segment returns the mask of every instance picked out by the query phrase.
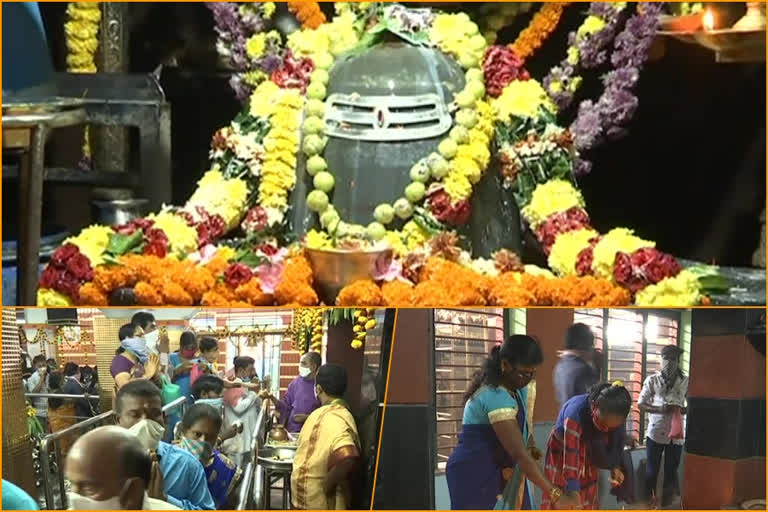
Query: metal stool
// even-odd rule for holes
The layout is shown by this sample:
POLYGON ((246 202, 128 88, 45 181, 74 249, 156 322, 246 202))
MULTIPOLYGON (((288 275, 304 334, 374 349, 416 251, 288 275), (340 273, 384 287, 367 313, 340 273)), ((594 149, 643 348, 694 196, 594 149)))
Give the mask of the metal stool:
POLYGON ((14 149, 22 151, 19 169, 19 219, 20 223, 18 253, 18 279, 19 285, 18 304, 24 306, 32 306, 36 304, 41 230, 42 200, 44 174, 45 142, 53 129, 85 124, 87 114, 80 101, 73 99, 56 99, 51 101, 9 104, 2 105, 3 149, 14 149))
POLYGON ((281 480, 283 485, 282 492, 282 497, 283 501, 282 508, 284 510, 288 510, 292 509, 290 488, 291 468, 285 468, 265 467, 265 480, 268 484, 268 490, 265 496, 265 509, 268 510, 272 509, 271 502, 271 491, 275 483, 281 480))

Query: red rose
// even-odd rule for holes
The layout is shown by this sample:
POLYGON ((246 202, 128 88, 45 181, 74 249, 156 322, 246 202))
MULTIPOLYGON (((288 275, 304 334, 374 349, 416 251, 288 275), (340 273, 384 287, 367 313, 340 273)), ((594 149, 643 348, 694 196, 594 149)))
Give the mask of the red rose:
POLYGON ((211 236, 215 239, 217 239, 224 235, 226 231, 226 223, 221 215, 217 214, 213 214, 215 215, 210 215, 207 222, 211 233, 211 236))
POLYGON ((79 290, 81 283, 74 275, 66 271, 60 274, 59 279, 56 285, 56 290, 66 295, 75 301, 79 300, 79 290))
POLYGON ((195 227, 195 221, 191 213, 181 210, 177 212, 176 211, 176 215, 182 218, 186 221, 188 226, 193 227, 195 227))
POLYGON ((146 231, 145 234, 145 239, 150 243, 158 243, 169 244, 169 240, 166 234, 160 229, 153 228, 146 231))
POLYGON ((170 242, 166 234, 161 229, 150 229, 144 232, 144 236, 145 246, 143 252, 144 255, 150 255, 162 258, 166 257, 169 249, 170 242))
POLYGON ((48 265, 43 272, 40 278, 39 284, 40 288, 54 289, 60 278, 60 275, 64 272, 61 270, 57 270, 53 265, 48 265))
POLYGON ((437 219, 442 222, 449 222, 453 214, 453 210, 451 206, 451 202, 449 196, 442 190, 438 190, 429 197, 429 207, 431 212, 435 217, 437 219))
POLYGON ((75 245, 71 243, 66 243, 60 247, 55 251, 51 257, 51 263, 55 266, 59 268, 65 268, 68 260, 74 255, 79 253, 79 248, 75 245))
POLYGON ((573 207, 566 211, 554 214, 547 218, 545 222, 536 229, 536 237, 542 245, 548 255, 551 249, 554 244, 557 237, 562 234, 579 229, 586 228, 590 228, 590 220, 588 214, 582 209, 578 207, 573 207))
POLYGON ((602 239, 600 235, 589 240, 590 245, 579 253, 577 257, 576 267, 577 275, 581 276, 592 275, 593 251, 596 244, 602 239))
POLYGON ((468 200, 463 199, 456 202, 453 206, 453 217, 452 215, 453 225, 460 226, 464 224, 469 220, 471 213, 471 206, 468 200))
POLYGON ((157 242, 153 243, 149 243, 145 245, 143 250, 143 254, 149 256, 155 256, 161 258, 165 258, 167 255, 167 248, 164 244, 157 242))
POLYGON ((125 224, 116 226, 114 228, 117 233, 123 235, 130 235, 134 233, 138 230, 144 231, 150 228, 154 225, 154 221, 149 219, 143 218, 135 219, 125 224))
POLYGON ((311 73, 313 72, 315 67, 313 61, 307 58, 295 58, 289 49, 284 57, 282 66, 271 74, 271 80, 282 88, 294 88, 301 89, 302 93, 306 92, 306 89, 309 83, 311 73))
POLYGON ((632 254, 631 258, 632 267, 637 269, 649 283, 655 284, 668 277, 672 277, 678 274, 682 269, 677 260, 672 256, 662 252, 654 248, 645 248, 639 250, 632 254))
POLYGON ((240 263, 233 263, 226 269, 224 276, 226 283, 233 288, 235 288, 250 281, 253 277, 253 273, 249 267, 240 263))
POLYGON ((93 271, 89 259, 84 255, 79 253, 70 258, 67 264, 67 271, 75 276, 79 281, 89 281, 93 279, 93 271))
POLYGON ((487 49, 483 65, 487 91, 492 97, 496 97, 500 96, 504 88, 510 83, 515 80, 528 80, 530 77, 529 73, 523 68, 523 61, 509 47, 496 45, 487 49))
POLYGON ((261 251, 264 254, 269 257, 273 256, 278 253, 278 248, 270 244, 263 244, 256 248, 257 251, 261 251))
POLYGON ((657 283, 668 277, 673 277, 681 271, 681 267, 675 258, 654 248, 642 248, 631 254, 623 253, 617 253, 614 263, 613 275, 617 283, 629 289, 632 293, 636 293, 649 285, 657 283))
POLYGON ((250 209, 240 227, 248 234, 257 234, 266 228, 268 224, 268 216, 266 210, 260 206, 256 206, 250 209))

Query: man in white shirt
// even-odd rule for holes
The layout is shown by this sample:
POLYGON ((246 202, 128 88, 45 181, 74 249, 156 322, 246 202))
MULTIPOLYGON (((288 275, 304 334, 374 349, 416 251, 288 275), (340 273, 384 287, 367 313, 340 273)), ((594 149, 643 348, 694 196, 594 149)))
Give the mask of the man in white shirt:
POLYGON ((242 392, 235 394, 225 401, 224 416, 224 426, 230 429, 237 425, 238 435, 222 443, 222 451, 228 455, 239 464, 246 464, 250 450, 250 444, 256 427, 256 423, 262 402, 259 396, 260 384, 255 369, 255 360, 247 356, 239 356, 234 359, 235 382, 242 384, 242 392))
POLYGON ((640 396, 638 404, 640 409, 649 415, 649 420, 646 444, 647 453, 646 470, 646 491, 654 506, 658 501, 655 493, 662 456, 664 456, 664 478, 662 506, 669 506, 675 496, 679 494, 678 469, 684 443, 684 431, 678 439, 670 436, 673 418, 678 412, 683 415, 687 414, 686 404, 689 380, 678 367, 682 350, 672 344, 664 347, 661 352, 662 362, 662 370, 646 378, 640 396))
MULTIPOLYGON (((41 354, 34 357, 33 362, 34 373, 26 380, 26 393, 49 393, 48 378, 48 368, 45 356, 41 354)), ((35 408, 37 418, 46 432, 48 432, 48 398, 31 398, 30 400, 35 408)))
MULTIPOLYGON (((162 477, 152 479, 153 464, 149 454, 129 431, 117 426, 105 426, 93 430, 80 437, 73 445, 67 456, 65 470, 66 479, 70 480, 72 491, 68 493, 68 510, 182 510, 165 501, 149 497, 150 485, 162 486, 162 477)), ((153 491, 162 494, 162 488, 153 491)))

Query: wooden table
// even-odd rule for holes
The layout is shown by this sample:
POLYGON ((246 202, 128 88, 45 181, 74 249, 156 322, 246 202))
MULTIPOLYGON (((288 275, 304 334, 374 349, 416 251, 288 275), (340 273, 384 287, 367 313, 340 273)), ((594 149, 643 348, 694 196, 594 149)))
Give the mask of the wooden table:
POLYGON ((3 149, 13 149, 21 151, 21 160, 19 168, 19 220, 20 224, 18 250, 18 305, 34 306, 36 302, 36 292, 38 284, 39 252, 40 248, 43 185, 44 177, 45 144, 49 135, 54 129, 85 124, 87 116, 86 111, 83 107, 67 108, 67 105, 55 105, 50 109, 46 103, 38 103, 4 107, 2 115, 3 149))

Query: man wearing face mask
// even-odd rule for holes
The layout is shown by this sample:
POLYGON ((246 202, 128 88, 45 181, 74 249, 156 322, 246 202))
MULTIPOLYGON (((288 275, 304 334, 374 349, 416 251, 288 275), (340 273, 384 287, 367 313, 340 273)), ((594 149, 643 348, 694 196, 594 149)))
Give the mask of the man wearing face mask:
MULTIPOLYGON (((26 393, 49 393, 49 372, 44 355, 38 355, 34 357, 32 362, 34 370, 31 376, 26 380, 26 393)), ((31 401, 36 411, 36 415, 38 420, 45 430, 49 432, 48 423, 48 402, 47 398, 32 398, 31 401)))
POLYGON ((152 462, 149 454, 136 443, 136 438, 122 428, 111 426, 105 426, 93 430, 83 435, 75 442, 66 459, 65 475, 71 484, 71 490, 68 494, 68 510, 179 510, 179 508, 165 501, 149 497, 149 489, 151 485, 152 462), (120 463, 103 464, 103 460, 120 461, 120 463))
POLYGON ((265 392, 262 397, 271 400, 279 410, 281 418, 287 419, 285 426, 288 432, 295 433, 300 432, 304 423, 310 414, 321 405, 315 393, 314 384, 315 377, 322 362, 321 356, 316 352, 308 352, 300 359, 299 368, 299 375, 289 384, 285 396, 278 402, 274 396, 265 392))
POLYGON ((140 330, 137 332, 145 339, 149 352, 158 355, 160 360, 160 368, 164 373, 168 367, 169 349, 170 345, 168 336, 166 332, 161 333, 156 323, 155 317, 151 313, 145 312, 139 312, 134 314, 130 323, 140 330))
POLYGON ((224 399, 224 431, 235 429, 239 434, 222 443, 222 450, 241 464, 245 462, 246 456, 250 450, 250 442, 252 438, 262 401, 258 394, 261 386, 255 370, 255 360, 247 356, 238 356, 233 359, 235 383, 239 383, 244 387, 225 390, 223 395, 224 399))
POLYGON ((300 510, 345 510, 350 507, 351 495, 350 476, 357 469, 360 459, 360 441, 355 421, 346 403, 342 399, 347 387, 347 372, 342 366, 327 364, 320 367, 316 373, 315 391, 322 405, 310 414, 299 436, 297 449, 293 464, 291 483, 293 507, 300 510))
MULTIPOLYGON (((199 461, 189 453, 177 447, 161 441, 165 433, 161 394, 157 386, 146 380, 135 380, 121 387, 116 398, 115 409, 117 424, 135 435, 143 449, 157 459, 157 470, 153 476, 153 488, 162 488, 168 502, 184 510, 211 510, 216 507, 208 489, 203 468, 199 461), (162 486, 155 485, 157 477, 162 479, 162 486)), ((151 493, 152 497, 159 497, 151 493)))
POLYGON ((639 408, 650 415, 646 443, 647 456, 646 469, 646 495, 651 498, 653 506, 657 501, 655 491, 659 474, 662 455, 664 456, 664 477, 662 506, 669 506, 679 493, 678 468, 684 443, 684 433, 678 438, 671 438, 671 431, 673 416, 678 413, 684 416, 687 412, 686 402, 688 390, 688 379, 679 368, 679 362, 683 351, 676 346, 668 345, 661 350, 662 370, 646 378, 638 402, 639 408))

